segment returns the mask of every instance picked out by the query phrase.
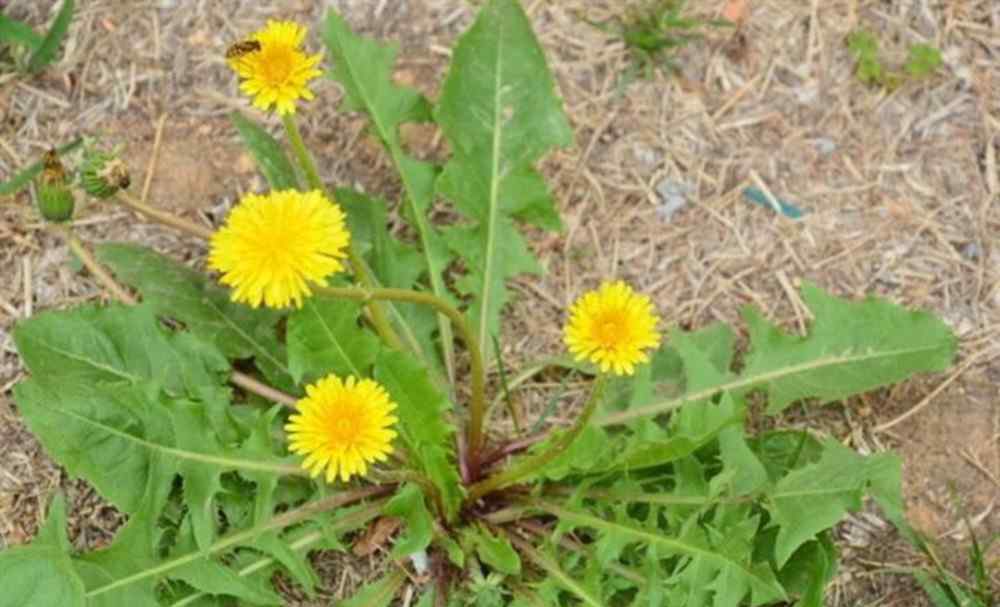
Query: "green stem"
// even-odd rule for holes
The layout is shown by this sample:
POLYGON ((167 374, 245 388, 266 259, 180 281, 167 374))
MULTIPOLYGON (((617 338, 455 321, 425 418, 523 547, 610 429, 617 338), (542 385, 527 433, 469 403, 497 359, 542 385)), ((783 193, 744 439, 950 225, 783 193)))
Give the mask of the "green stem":
MULTIPOLYGON (((316 165, 304 142, 294 114, 282 114, 282 121, 291 147, 305 176, 310 188, 320 191, 330 202, 335 200, 326 187, 319 175, 316 165)), ((367 307, 371 317, 371 321, 377 332, 390 347, 397 350, 403 350, 403 343, 389 322, 382 307, 378 303, 370 302, 367 307)), ((353 239, 349 246, 349 262, 358 281, 367 287, 372 288, 376 285, 374 280, 366 265, 358 252, 353 239)))
POLYGON ((468 440, 467 444, 470 470, 474 479, 479 467, 479 460, 482 444, 482 424, 486 407, 485 384, 485 369, 479 342, 470 328, 464 315, 445 300, 429 293, 392 288, 332 287, 316 287, 316 293, 331 297, 349 299, 367 303, 378 300, 399 301, 429 306, 449 319, 463 341, 470 355, 471 395, 469 411, 468 440))
POLYGON ((474 484, 469 489, 467 500, 471 502, 491 492, 510 485, 537 472, 559 456, 579 437, 593 416, 606 388, 607 382, 607 375, 598 375, 588 400, 583 410, 572 427, 562 435, 545 451, 523 461, 518 465, 500 472, 474 484))

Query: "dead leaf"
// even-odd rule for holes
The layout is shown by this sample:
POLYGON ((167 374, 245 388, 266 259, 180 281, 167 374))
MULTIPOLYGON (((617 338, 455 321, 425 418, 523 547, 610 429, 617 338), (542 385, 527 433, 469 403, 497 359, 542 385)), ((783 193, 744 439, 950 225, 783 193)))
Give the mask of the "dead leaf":
POLYGON ((363 536, 356 541, 352 547, 353 554, 358 557, 363 557, 368 556, 381 549, 398 530, 402 523, 401 519, 394 517, 381 517, 370 525, 363 536))
POLYGON ((721 17, 733 23, 738 27, 742 26, 749 16, 749 0, 726 0, 726 3, 721 13, 721 17))

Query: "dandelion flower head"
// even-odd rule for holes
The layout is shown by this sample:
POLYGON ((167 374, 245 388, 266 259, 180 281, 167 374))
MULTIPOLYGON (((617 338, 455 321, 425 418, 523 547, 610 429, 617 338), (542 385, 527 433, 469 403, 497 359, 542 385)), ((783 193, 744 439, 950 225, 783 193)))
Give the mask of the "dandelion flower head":
POLYGON ((307 88, 308 82, 323 73, 317 67, 322 59, 322 54, 307 55, 301 48, 307 32, 306 28, 292 21, 278 21, 270 20, 264 28, 254 33, 245 41, 237 43, 230 48, 238 52, 227 52, 227 63, 243 80, 240 86, 242 92, 253 99, 253 105, 265 111, 275 106, 279 114, 290 114, 295 112, 295 102, 299 99, 311 100, 314 94, 307 88))
POLYGON ((577 360, 587 360, 597 365, 603 373, 610 371, 617 375, 630 375, 634 373, 635 365, 649 361, 647 350, 655 348, 659 345, 661 337, 655 328, 659 320, 648 296, 635 293, 626 283, 619 281, 602 284, 598 290, 586 293, 571 306, 569 320, 564 330, 564 342, 577 360))
POLYGON ((307 395, 296 404, 298 413, 292 415, 285 427, 289 437, 289 451, 306 456, 301 465, 315 478, 324 473, 327 482, 333 483, 338 477, 345 482, 355 475, 365 476, 370 462, 385 461, 392 448, 391 442, 398 434, 390 428, 398 421, 391 413, 396 407, 383 387, 371 379, 356 380, 353 376, 343 380, 334 375, 330 375, 306 387, 307 395))
POLYGON ((310 284, 327 286, 326 277, 345 268, 341 262, 346 256, 350 238, 343 211, 318 191, 304 192, 285 190, 262 195, 247 194, 231 212, 223 225, 211 239, 208 266, 222 273, 220 282, 232 287, 232 300, 245 303, 255 308, 263 304, 271 308, 300 307, 303 297, 311 295, 310 284))

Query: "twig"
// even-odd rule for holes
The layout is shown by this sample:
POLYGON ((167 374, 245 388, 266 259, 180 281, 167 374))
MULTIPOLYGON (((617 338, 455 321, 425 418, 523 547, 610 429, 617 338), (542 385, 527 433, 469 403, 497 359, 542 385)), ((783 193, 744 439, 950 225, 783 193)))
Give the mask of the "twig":
POLYGON ((266 399, 294 408, 298 399, 277 389, 267 385, 251 376, 235 370, 231 374, 230 381, 235 385, 247 391, 258 395, 266 399))
POLYGON ((70 248, 83 265, 118 301, 134 306, 138 300, 130 293, 118 284, 110 274, 94 257, 73 232, 69 225, 59 223, 55 228, 62 233, 70 248))
POLYGON ((193 236, 207 240, 211 239, 213 232, 209 229, 184 219, 168 212, 157 209, 146 204, 124 191, 118 191, 117 198, 125 206, 137 212, 146 217, 164 225, 174 228, 193 236))
POLYGON ((148 195, 155 170, 155 166, 158 159, 160 147, 161 147, 163 131, 167 117, 164 113, 158 121, 156 127, 153 148, 147 167, 140 199, 144 204, 148 199, 148 195))
POLYGON ((915 415, 925 408, 942 392, 974 364, 987 355, 995 352, 998 348, 985 348, 967 359, 961 366, 916 405, 901 415, 888 422, 879 425, 873 428, 873 432, 884 432, 915 415))

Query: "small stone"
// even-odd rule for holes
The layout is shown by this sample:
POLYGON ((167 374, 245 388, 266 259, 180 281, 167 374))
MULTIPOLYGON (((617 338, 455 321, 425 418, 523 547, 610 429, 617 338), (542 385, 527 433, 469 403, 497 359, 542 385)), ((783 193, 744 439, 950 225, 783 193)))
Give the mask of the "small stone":
POLYGON ((973 242, 969 242, 962 247, 960 252, 963 257, 970 260, 975 261, 979 259, 981 255, 981 250, 977 243, 973 242))
POLYGON ((688 196, 694 193, 694 188, 691 186, 682 182, 668 179, 663 179, 656 187, 656 191, 660 199, 661 203, 656 210, 659 217, 664 221, 672 221, 674 215, 689 204, 688 196))
POLYGON ((833 153, 837 148, 836 143, 831 139, 827 137, 821 137, 814 140, 814 144, 817 150, 822 154, 827 155, 833 153))
POLYGON ((633 152, 638 162, 650 168, 656 165, 659 159, 656 151, 642 144, 636 144, 633 149, 633 152))

